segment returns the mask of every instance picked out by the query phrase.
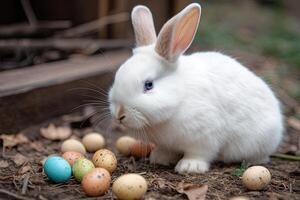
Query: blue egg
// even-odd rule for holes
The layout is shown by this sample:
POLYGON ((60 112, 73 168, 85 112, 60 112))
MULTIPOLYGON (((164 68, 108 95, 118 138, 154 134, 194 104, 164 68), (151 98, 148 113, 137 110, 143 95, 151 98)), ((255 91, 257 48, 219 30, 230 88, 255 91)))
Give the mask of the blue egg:
POLYGON ((69 163, 64 159, 62 157, 56 156, 51 156, 45 161, 44 166, 44 171, 47 176, 52 182, 59 183, 67 182, 70 179, 71 175, 71 167, 69 163))

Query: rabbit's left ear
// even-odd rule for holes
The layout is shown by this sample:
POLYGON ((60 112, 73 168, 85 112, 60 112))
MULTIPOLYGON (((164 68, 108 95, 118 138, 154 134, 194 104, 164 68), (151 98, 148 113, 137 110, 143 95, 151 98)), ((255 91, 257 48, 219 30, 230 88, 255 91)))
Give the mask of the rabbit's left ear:
POLYGON ((140 46, 144 46, 152 44, 154 44, 156 40, 156 34, 152 15, 151 11, 145 6, 139 5, 134 7, 131 14, 132 22, 135 34, 136 41, 136 45, 139 47, 140 46))
POLYGON ((167 60, 173 62, 179 57, 179 55, 185 52, 192 42, 198 27, 199 22, 201 13, 201 9, 200 5, 196 3, 192 3, 175 16, 168 21, 162 28, 158 36, 157 42, 155 48, 156 52, 161 56, 167 60))

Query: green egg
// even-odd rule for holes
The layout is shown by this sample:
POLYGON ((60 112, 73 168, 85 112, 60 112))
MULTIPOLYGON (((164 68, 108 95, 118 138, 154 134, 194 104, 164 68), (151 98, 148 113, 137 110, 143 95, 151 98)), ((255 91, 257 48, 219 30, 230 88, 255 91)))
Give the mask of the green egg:
POLYGON ((74 164, 72 168, 73 174, 76 180, 80 182, 81 182, 85 174, 89 172, 90 171, 95 168, 93 163, 89 160, 85 158, 83 158, 78 160, 77 160, 74 164))

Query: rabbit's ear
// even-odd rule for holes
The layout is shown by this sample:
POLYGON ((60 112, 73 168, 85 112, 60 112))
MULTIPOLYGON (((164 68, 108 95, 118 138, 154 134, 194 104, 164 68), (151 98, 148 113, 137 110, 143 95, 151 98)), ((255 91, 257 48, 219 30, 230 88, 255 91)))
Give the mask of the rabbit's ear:
POLYGON ((134 7, 131 14, 132 22, 135 34, 136 41, 136 45, 138 46, 142 46, 149 45, 155 43, 156 39, 156 34, 152 16, 151 12, 147 7, 140 5, 134 7))
POLYGON ((158 54, 169 61, 173 62, 177 59, 179 55, 185 52, 192 42, 196 32, 200 18, 201 13, 201 9, 200 5, 196 3, 192 3, 175 16, 168 21, 162 28, 158 36, 158 37, 155 49, 158 54))

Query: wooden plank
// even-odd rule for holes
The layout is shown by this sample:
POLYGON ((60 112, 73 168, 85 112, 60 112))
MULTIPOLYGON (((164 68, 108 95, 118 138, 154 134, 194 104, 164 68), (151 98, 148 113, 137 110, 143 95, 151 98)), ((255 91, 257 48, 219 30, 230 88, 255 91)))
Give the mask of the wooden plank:
MULTIPOLYGON (((105 16, 109 15, 109 10, 110 0, 98 0, 98 17, 99 19, 105 16)), ((99 29, 99 34, 100 38, 108 38, 108 27, 101 27, 101 30, 99 27, 100 31, 99 29)))
POLYGON ((0 97, 8 95, 15 94, 28 91, 36 88, 49 86, 50 85, 58 84, 87 77, 93 75, 115 70, 129 55, 129 51, 120 51, 116 52, 114 51, 98 56, 78 58, 74 58, 66 61, 55 62, 38 65, 32 67, 14 70, 5 71, 0 73, 0 97))
MULTIPOLYGON (((81 95, 86 94, 90 90, 76 90, 79 88, 93 88, 97 87, 106 90, 110 87, 113 79, 114 73, 117 68, 129 55, 129 51, 120 51, 118 52, 105 53, 104 55, 85 58, 79 58, 66 61, 45 64, 17 70, 13 70, 0 73, 0 114, 1 121, 0 126, 0 133, 14 133, 34 124, 39 123, 57 116, 69 113, 78 106, 84 104, 83 100, 88 98, 81 95)), ((96 91, 93 95, 98 98, 96 91)))
MULTIPOLYGON (((6 134, 15 133, 22 130, 28 126, 40 123, 56 117, 76 111, 80 111, 80 109, 75 109, 79 106, 85 104, 87 99, 92 99, 81 95, 87 94, 91 95, 91 93, 87 93, 88 90, 76 90, 79 88, 93 88, 85 82, 87 82, 105 90, 110 86, 113 79, 113 72, 104 72, 98 75, 60 84, 39 88, 23 93, 2 97, 0 99, 0 116, 1 120, 0 127, 0 134, 6 134)), ((96 92, 92 94, 98 98, 96 92)))
POLYGON ((82 51, 90 49, 96 50, 101 49, 112 49, 128 47, 132 46, 132 42, 128 40, 122 39, 109 39, 111 40, 103 39, 99 39, 71 38, 72 39, 66 38, 62 39, 58 38, 48 38, 44 39, 0 39, 0 49, 4 52, 10 51, 25 50, 35 50, 56 49, 66 51, 73 51, 78 50, 82 51))
MULTIPOLYGON (((132 20, 128 20, 123 22, 115 24, 110 24, 110 25, 112 29, 112 38, 128 38, 128 31, 126 31, 131 24, 132 23, 128 22, 132 20)), ((127 13, 127 6, 128 2, 127 1, 123 1, 115 0, 113 1, 114 5, 114 9, 111 11, 115 14, 125 12, 127 13)))

